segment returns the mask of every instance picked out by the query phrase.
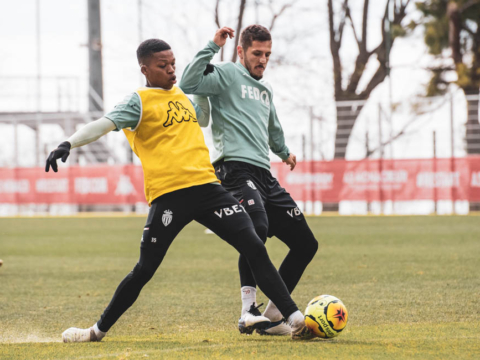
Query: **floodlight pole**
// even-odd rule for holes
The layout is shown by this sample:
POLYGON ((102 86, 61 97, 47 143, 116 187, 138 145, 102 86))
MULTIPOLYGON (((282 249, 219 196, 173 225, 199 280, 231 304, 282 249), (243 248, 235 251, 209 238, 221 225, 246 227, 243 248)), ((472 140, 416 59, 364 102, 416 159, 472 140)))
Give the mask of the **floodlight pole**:
MULTIPOLYGON (((306 146, 306 135, 302 133, 302 156, 303 166, 302 170, 304 174, 304 178, 307 178, 306 174, 307 172, 307 165, 306 146)), ((306 190, 306 186, 303 186, 302 189, 303 203, 303 207, 302 212, 306 212, 307 195, 306 190)))
MULTIPOLYGON (((138 44, 140 44, 143 40, 142 18, 142 0, 138 0, 137 2, 138 16, 138 44)), ((144 77, 142 73, 140 71, 140 86, 144 86, 144 77)))
POLYGON ((36 41, 37 73, 36 90, 37 110, 35 120, 35 166, 39 166, 40 162, 41 156, 42 151, 40 143, 40 127, 41 121, 40 117, 41 107, 41 53, 40 16, 40 0, 36 0, 36 41))
POLYGON ((89 91, 88 95, 89 103, 89 111, 103 111, 103 81, 102 58, 101 18, 100 15, 100 0, 88 0, 88 38, 89 60, 89 91))
MULTIPOLYGON (((314 137, 314 122, 315 118, 313 110, 313 106, 309 106, 310 124, 310 179, 314 179, 314 154, 315 150, 314 137)), ((315 184, 313 180, 310 181, 311 204, 311 213, 314 214, 315 212, 315 184)))
MULTIPOLYGON (((455 166, 454 149, 454 106, 453 91, 450 95, 450 140, 451 156, 450 167, 451 175, 454 179, 455 166)), ((455 208, 455 198, 456 194, 455 189, 455 185, 453 181, 452 180, 451 191, 452 209, 452 213, 455 214, 456 213, 455 208)))
MULTIPOLYGON (((434 129, 433 134, 433 168, 434 180, 436 177, 437 167, 437 163, 436 144, 436 132, 434 129)), ((438 198, 437 192, 437 188, 435 182, 433 187, 434 191, 434 213, 437 214, 438 214, 437 202, 437 196, 438 198)))
MULTIPOLYGON (((385 44, 386 48, 386 72, 388 77, 389 95, 389 113, 388 117, 389 123, 389 144, 391 164, 394 168, 394 163, 393 128, 393 85, 391 73, 391 67, 390 56, 392 45, 392 24, 395 14, 395 10, 394 5, 395 0, 388 0, 388 9, 385 33, 386 35, 386 40, 385 44)), ((392 204, 392 212, 394 212, 395 197, 394 190, 390 187, 390 192, 392 204)))
POLYGON ((41 112, 41 49, 40 40, 41 42, 40 33, 40 0, 37 0, 36 3, 36 54, 37 60, 37 79, 36 86, 37 90, 36 92, 37 108, 37 112, 41 112))
MULTIPOLYGON (((378 124, 379 146, 380 151, 379 164, 379 169, 380 179, 382 179, 383 164, 384 152, 384 146, 382 142, 383 135, 382 128, 382 108, 380 102, 378 105, 378 124)), ((383 183, 381 180, 379 183, 379 197, 380 209, 380 213, 383 214, 383 183)))

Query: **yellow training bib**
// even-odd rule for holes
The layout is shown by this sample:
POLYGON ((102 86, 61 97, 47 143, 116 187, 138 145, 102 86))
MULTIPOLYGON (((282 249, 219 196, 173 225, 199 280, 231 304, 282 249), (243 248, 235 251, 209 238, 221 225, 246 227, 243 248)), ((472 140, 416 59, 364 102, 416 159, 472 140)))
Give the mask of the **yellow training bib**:
POLYGON ((208 149, 205 143, 202 131, 198 124, 194 107, 182 90, 175 86, 170 90, 155 88, 141 88, 136 91, 141 100, 142 110, 140 121, 135 129, 123 129, 132 149, 141 160, 144 176, 145 196, 149 204, 161 195, 177 190, 207 183, 218 182, 211 164, 208 149))

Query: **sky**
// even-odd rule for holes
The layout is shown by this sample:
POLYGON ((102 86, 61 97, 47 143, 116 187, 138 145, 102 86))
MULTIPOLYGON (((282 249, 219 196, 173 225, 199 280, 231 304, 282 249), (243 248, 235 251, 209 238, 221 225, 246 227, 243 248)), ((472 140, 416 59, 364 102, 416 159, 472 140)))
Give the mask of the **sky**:
MULTIPOLYGON (((2 1, 0 15, 0 111, 33 111, 37 110, 36 77, 40 72, 42 93, 40 107, 42 111, 87 110, 86 92, 88 79, 87 24, 87 0, 40 0, 40 20, 37 24, 37 0, 23 0, 17 3, 2 1), (38 39, 40 44, 40 53, 36 52, 38 39)), ((327 1, 323 0, 313 3, 307 0, 298 0, 279 17, 273 29, 273 51, 271 63, 264 76, 274 88, 274 101, 291 151, 303 158, 302 138, 306 138, 306 157, 310 155, 310 108, 319 120, 315 121, 312 135, 314 159, 331 159, 333 155, 333 141, 335 129, 332 64, 329 48, 327 1)), ((171 45, 177 59, 177 76, 180 77, 185 67, 194 56, 213 36, 217 27, 214 21, 215 0, 141 0, 141 31, 139 25, 138 0, 101 0, 105 111, 107 111, 142 84, 135 52, 140 41, 152 37, 164 39, 171 45)), ((392 76, 374 91, 355 126, 347 153, 347 159, 362 159, 365 155, 365 132, 369 132, 370 148, 378 147, 378 109, 380 103, 386 114, 383 118, 383 141, 409 124, 409 133, 386 149, 386 157, 407 158, 432 156, 432 132, 437 131, 438 157, 450 157, 450 133, 449 102, 441 99, 434 101, 426 115, 419 116, 411 110, 424 92, 429 75, 426 69, 432 60, 425 47, 420 29, 408 37, 396 40, 392 53, 392 76), (396 107, 390 123, 389 105, 391 98, 396 107)), ((455 116, 454 123, 456 156, 463 156, 462 134, 465 117, 465 100, 457 90, 454 94, 455 116)), ((21 126, 19 141, 19 166, 34 166, 33 130, 21 126)), ((380 42, 380 22, 383 15, 385 0, 371 2, 368 42, 371 49, 380 42)), ((13 130, 11 126, 0 125, 0 166, 11 166, 13 157, 12 142, 13 130)), ((259 23, 269 26, 273 10, 265 6, 255 8, 253 0, 249 0, 243 24, 259 23)), ((357 53, 351 30, 347 28, 341 53, 345 71, 350 74, 357 53)), ((40 134, 45 153, 69 136, 56 126, 45 126, 40 134)), ((223 0, 220 4, 220 23, 235 28, 239 0, 223 0)), ((107 135, 109 144, 113 146, 120 156, 124 155, 125 139, 119 133, 107 135)), ((362 1, 351 2, 353 19, 358 28, 361 19, 362 1)), ((226 46, 227 60, 231 55, 234 44, 231 40, 226 46)), ((274 1, 273 11, 277 12, 286 1, 274 1)), ((371 75, 376 67, 375 61, 366 70, 371 75)), ((210 134, 206 133, 207 143, 211 146, 210 134)), ((412 11, 410 18, 419 16, 412 11)))

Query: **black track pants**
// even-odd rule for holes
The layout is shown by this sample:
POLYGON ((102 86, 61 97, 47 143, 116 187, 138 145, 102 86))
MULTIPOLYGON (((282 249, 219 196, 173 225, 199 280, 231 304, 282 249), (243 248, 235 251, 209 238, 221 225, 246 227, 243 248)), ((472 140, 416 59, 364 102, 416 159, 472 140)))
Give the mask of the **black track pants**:
MULTIPOLYGON (((290 293, 294 290, 306 268, 317 252, 318 244, 303 215, 289 193, 284 190, 268 170, 246 163, 237 161, 219 162, 215 165, 216 175, 222 181, 222 185, 245 207, 253 222, 257 234, 264 243, 268 237, 276 236, 289 247, 289 252, 278 270, 290 293)), ((249 268, 247 260, 242 254, 239 259, 240 286, 250 286, 255 287, 257 283, 254 276, 249 268)))
POLYGON ((298 309, 291 297, 287 288, 269 258, 265 246, 256 234, 251 219, 236 199, 219 185, 207 184, 176 191, 162 196, 155 200, 152 204, 144 230, 141 244, 140 259, 134 268, 119 285, 110 303, 102 315, 98 325, 101 331, 108 331, 125 311, 134 303, 144 285, 150 280, 161 263, 170 245, 179 232, 190 222, 194 220, 206 226, 231 245, 245 258, 257 283, 262 291, 273 301, 286 318, 298 309))

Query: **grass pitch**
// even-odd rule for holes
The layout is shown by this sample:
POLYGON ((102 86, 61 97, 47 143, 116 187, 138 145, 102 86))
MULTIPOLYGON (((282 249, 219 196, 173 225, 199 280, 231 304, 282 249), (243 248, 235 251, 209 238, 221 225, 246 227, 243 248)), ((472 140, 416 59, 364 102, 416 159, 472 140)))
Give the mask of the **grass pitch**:
MULTIPOLYGON (((137 262, 144 218, 68 218, 0 219, 0 257, 5 261, 0 270, 0 359, 201 359, 220 358, 243 359, 305 359, 309 358, 362 359, 416 359, 480 358, 480 216, 433 217, 331 217, 309 218, 308 222, 320 243, 320 249, 292 296, 303 311, 309 299, 321 294, 330 294, 341 298, 349 311, 349 324, 338 338, 326 341, 318 339, 306 342, 294 342, 285 337, 240 336, 236 327, 241 306, 236 251, 214 235, 205 235, 203 227, 192 223, 175 240, 157 274, 145 287, 136 303, 124 315, 101 343, 65 344, 61 342, 61 332, 70 326, 89 327, 97 321, 119 283, 137 262)), ((269 239, 267 246, 273 262, 278 266, 288 250, 278 239, 269 239)), ((257 300, 267 301, 261 293, 257 300)))

